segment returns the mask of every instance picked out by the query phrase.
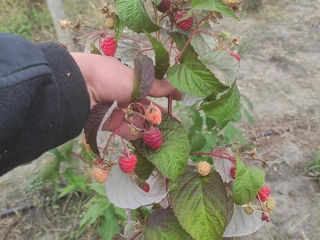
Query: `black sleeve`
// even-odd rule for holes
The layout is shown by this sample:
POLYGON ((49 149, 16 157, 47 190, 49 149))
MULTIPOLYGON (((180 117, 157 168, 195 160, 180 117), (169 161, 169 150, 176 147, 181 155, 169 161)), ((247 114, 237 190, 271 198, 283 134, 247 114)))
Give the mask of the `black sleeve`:
POLYGON ((0 175, 23 163, 33 160, 49 149, 59 145, 79 135, 88 118, 90 106, 90 99, 83 76, 72 56, 62 47, 54 43, 34 44, 15 35, 0 33, 0 175))

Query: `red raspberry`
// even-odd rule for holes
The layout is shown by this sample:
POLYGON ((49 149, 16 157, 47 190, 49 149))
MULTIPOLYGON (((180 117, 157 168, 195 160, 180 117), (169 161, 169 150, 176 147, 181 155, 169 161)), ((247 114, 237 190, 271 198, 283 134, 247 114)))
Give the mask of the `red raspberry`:
POLYGON ((140 184, 140 188, 146 192, 148 193, 150 190, 150 185, 146 182, 144 182, 140 184))
POLYGON ((263 211, 262 213, 261 220, 263 221, 270 222, 270 220, 269 213, 267 211, 263 211))
POLYGON ((193 25, 193 17, 191 17, 181 21, 177 21, 184 16, 187 12, 188 11, 184 10, 179 12, 178 13, 175 18, 176 24, 179 28, 185 31, 188 31, 193 25))
POLYGON ((161 131, 158 128, 154 127, 150 127, 148 131, 143 134, 142 138, 144 143, 148 146, 154 150, 156 150, 160 148, 162 144, 162 135, 161 131))
POLYGON ((152 104, 150 104, 150 105, 145 111, 145 116, 147 121, 154 125, 159 125, 162 121, 162 114, 160 110, 156 105, 152 104))
POLYGON ((129 157, 123 156, 122 155, 119 159, 119 166, 120 168, 123 172, 128 174, 133 172, 135 168, 137 161, 137 157, 132 153, 130 153, 129 157))
POLYGON ((106 38, 102 40, 101 39, 100 46, 103 52, 106 56, 114 56, 117 48, 117 44, 115 38, 113 37, 109 37, 111 38, 106 38))
POLYGON ((109 174, 109 170, 107 169, 103 169, 98 167, 94 167, 92 171, 93 178, 94 178, 96 182, 101 183, 105 183, 108 178, 109 174))
POLYGON ((164 13, 165 12, 166 12, 170 9, 171 1, 172 0, 162 0, 161 2, 157 7, 157 8, 159 11, 164 13))
POLYGON ((266 184, 265 184, 263 188, 260 189, 257 195, 258 200, 260 198, 261 201, 264 202, 265 202, 270 195, 271 193, 270 187, 266 184))
POLYGON ((233 179, 235 179, 236 169, 236 167, 232 167, 230 170, 230 174, 233 179))
POLYGON ((239 54, 234 52, 230 52, 230 55, 237 59, 240 64, 240 55, 239 54))

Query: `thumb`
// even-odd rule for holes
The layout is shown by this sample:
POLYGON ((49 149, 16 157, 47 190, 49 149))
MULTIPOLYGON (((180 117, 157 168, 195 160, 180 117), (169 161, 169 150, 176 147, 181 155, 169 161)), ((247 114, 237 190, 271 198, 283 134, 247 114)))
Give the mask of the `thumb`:
POLYGON ((182 94, 181 96, 181 92, 177 90, 174 86, 172 86, 168 80, 161 80, 155 79, 153 86, 150 92, 149 91, 149 96, 154 97, 165 97, 171 95, 174 100, 181 100, 182 94))

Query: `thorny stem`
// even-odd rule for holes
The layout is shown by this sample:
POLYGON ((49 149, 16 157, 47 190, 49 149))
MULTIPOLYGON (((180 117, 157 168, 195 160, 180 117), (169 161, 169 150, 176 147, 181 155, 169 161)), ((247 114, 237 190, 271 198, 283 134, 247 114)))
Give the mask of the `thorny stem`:
POLYGON ((141 41, 135 39, 124 35, 121 35, 121 39, 122 38, 134 41, 141 44, 146 45, 144 46, 152 47, 152 45, 148 43, 141 41))

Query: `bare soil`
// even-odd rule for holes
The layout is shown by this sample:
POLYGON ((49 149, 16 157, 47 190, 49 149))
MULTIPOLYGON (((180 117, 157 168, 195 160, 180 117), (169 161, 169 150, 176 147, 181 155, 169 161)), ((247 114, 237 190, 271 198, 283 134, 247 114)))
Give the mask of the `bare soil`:
MULTIPOLYGON (((266 175, 266 180, 271 186, 273 195, 277 202, 277 207, 271 217, 273 221, 265 225, 260 231, 245 239, 264 240, 279 239, 306 239, 315 240, 320 239, 320 183, 305 174, 305 166, 312 160, 315 151, 320 148, 320 0, 271 0, 263 1, 263 5, 252 12, 242 12, 240 22, 225 18, 221 23, 221 29, 229 32, 234 36, 242 36, 241 68, 238 80, 240 91, 250 98, 254 105, 254 112, 255 124, 243 126, 248 136, 256 142, 258 157, 267 161, 269 168, 266 175)), ((77 208, 69 211, 62 211, 50 212, 35 207, 35 211, 30 211, 25 214, 17 214, 10 217, 0 218, 0 239, 56 239, 60 236, 65 235, 74 228, 75 221, 67 219, 72 217, 77 208), (67 228, 64 222, 66 218, 70 224, 67 228)), ((37 200, 25 194, 27 187, 34 188, 38 186, 26 186, 26 182, 34 175, 35 167, 42 160, 37 160, 30 165, 20 167, 0 178, 0 210, 23 205, 37 200)), ((67 209, 64 202, 60 204, 59 209, 67 209)))

